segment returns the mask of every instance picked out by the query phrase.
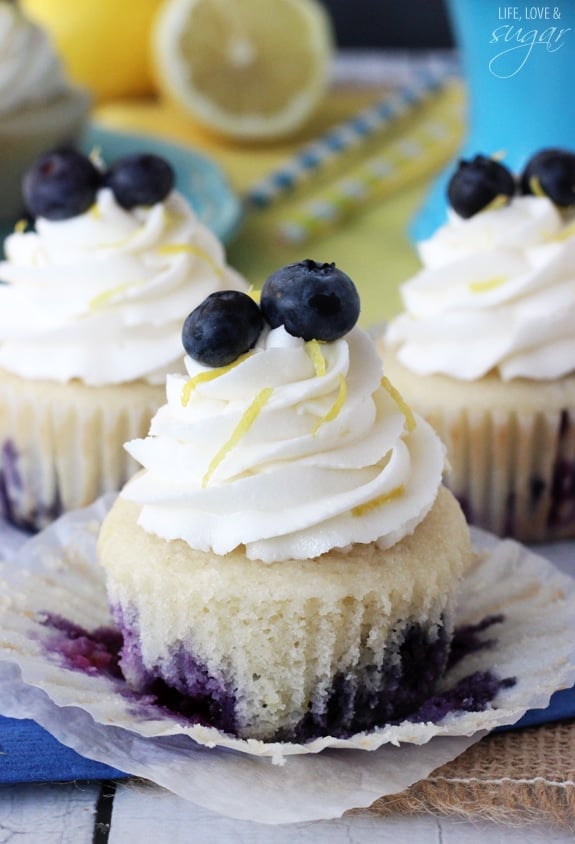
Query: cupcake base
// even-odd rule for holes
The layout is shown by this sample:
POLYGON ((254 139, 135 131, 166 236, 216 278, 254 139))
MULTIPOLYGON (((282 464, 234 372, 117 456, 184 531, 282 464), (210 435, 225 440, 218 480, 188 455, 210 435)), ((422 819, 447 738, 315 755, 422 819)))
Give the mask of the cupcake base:
POLYGON ((119 490, 138 468, 137 464, 122 447, 128 439, 145 436, 152 416, 164 398, 164 387, 143 382, 101 387, 89 387, 79 382, 63 383, 25 380, 0 369, 0 513, 17 527, 38 531, 64 512, 89 504, 103 493, 119 490))
POLYGON ((115 621, 124 638, 120 667, 129 685, 138 692, 156 694, 166 701, 166 689, 173 695, 169 706, 238 737, 274 741, 300 741, 326 735, 344 737, 404 718, 428 698, 445 669, 451 644, 453 607, 458 583, 471 557, 468 532, 459 506, 449 491, 442 489, 432 510, 411 535, 384 552, 374 544, 356 545, 345 551, 336 550, 312 560, 269 564, 247 559, 240 549, 223 557, 195 551, 182 541, 165 542, 137 526, 138 506, 119 497, 102 525, 98 553, 106 571, 109 599, 115 621))
POLYGON ((512 537, 524 542, 550 541, 575 537, 575 375, 552 381, 532 381, 524 378, 505 383, 493 373, 475 382, 458 381, 443 375, 419 376, 406 369, 389 350, 383 349, 384 371, 410 405, 430 422, 446 445, 450 469, 445 482, 458 499, 469 522, 501 536, 512 537))

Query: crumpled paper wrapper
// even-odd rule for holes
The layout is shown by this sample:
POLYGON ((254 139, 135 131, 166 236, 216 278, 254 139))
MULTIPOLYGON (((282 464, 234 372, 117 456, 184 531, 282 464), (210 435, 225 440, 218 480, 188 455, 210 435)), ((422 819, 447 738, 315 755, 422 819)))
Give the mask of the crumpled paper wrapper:
POLYGON ((0 570, 0 712, 7 716, 33 718, 62 742, 83 755, 154 782, 199 805, 231 817, 265 823, 289 823, 338 817, 349 809, 369 806, 380 796, 398 793, 455 757, 496 726, 513 724, 529 709, 547 707, 552 692, 575 683, 575 583, 546 560, 513 541, 503 541, 472 528, 478 561, 463 583, 456 624, 477 624, 487 616, 503 614, 504 620, 485 631, 484 639, 494 639, 494 646, 469 653, 448 672, 442 685, 447 688, 477 670, 491 670, 500 678, 515 677, 515 685, 501 690, 485 712, 454 712, 436 723, 402 723, 344 740, 327 737, 305 744, 271 744, 237 739, 202 726, 181 724, 174 715, 135 706, 133 697, 125 696, 122 681, 67 669, 45 646, 53 631, 41 623, 47 613, 60 615, 89 630, 110 624, 103 573, 97 563, 95 545, 99 525, 113 498, 109 495, 88 508, 70 513, 24 544, 0 570))

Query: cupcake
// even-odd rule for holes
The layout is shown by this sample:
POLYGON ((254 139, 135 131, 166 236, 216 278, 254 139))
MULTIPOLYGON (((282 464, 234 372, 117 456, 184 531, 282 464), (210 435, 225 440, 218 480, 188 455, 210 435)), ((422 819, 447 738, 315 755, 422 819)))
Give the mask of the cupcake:
POLYGON ((28 208, 35 221, 32 230, 17 230, 5 240, 6 259, 0 267, 0 325, 0 505, 13 524, 38 530, 63 512, 87 504, 106 491, 118 490, 138 466, 123 449, 124 440, 146 435, 151 417, 164 399, 165 372, 181 366, 181 313, 199 303, 209 293, 220 288, 245 289, 245 281, 226 264, 223 247, 174 188, 171 165, 156 156, 139 153, 116 161, 108 168, 71 148, 43 155, 28 172, 23 184, 28 208))
POLYGON ((259 307, 243 293, 214 293, 185 319, 183 333, 186 373, 167 376, 167 400, 153 418, 148 436, 127 443, 127 450, 145 467, 124 487, 101 526, 97 552, 105 571, 111 612, 124 638, 120 665, 129 686, 144 694, 171 693, 186 716, 242 738, 266 741, 303 741, 322 735, 345 737, 409 715, 428 697, 444 672, 452 638, 454 605, 458 586, 471 557, 468 530, 459 505, 442 483, 445 449, 429 424, 413 414, 384 375, 374 342, 356 324, 360 303, 352 280, 332 264, 319 264, 309 260, 280 269, 265 282, 259 307))
POLYGON ((379 345, 386 370, 407 401, 434 426, 447 447, 450 471, 445 480, 460 502, 469 521, 495 533, 530 542, 575 537, 575 287, 573 277, 575 257, 575 155, 563 150, 542 150, 531 159, 518 179, 502 163, 480 156, 460 164, 449 184, 450 216, 446 224, 418 246, 423 268, 401 288, 404 311, 391 321, 379 345))
POLYGON ((2 152, 0 159, 0 179, 2 186, 0 198, 0 225, 13 224, 24 211, 21 192, 21 180, 26 170, 45 150, 60 144, 74 142, 81 133, 90 109, 90 99, 88 93, 68 82, 54 48, 45 31, 26 17, 17 4, 8 0, 0 0, 0 148, 2 152))

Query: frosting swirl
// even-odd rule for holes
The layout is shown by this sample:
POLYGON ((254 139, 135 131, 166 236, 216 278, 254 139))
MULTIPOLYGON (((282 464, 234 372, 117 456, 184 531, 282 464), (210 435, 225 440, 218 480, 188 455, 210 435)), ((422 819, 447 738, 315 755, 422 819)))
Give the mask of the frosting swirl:
POLYGON ((439 373, 466 380, 475 380, 495 369, 504 381, 516 378, 555 379, 575 370, 575 337, 572 330, 575 319, 575 225, 565 221, 554 205, 545 197, 522 196, 503 207, 483 211, 466 220, 452 213, 447 224, 418 246, 424 268, 403 285, 401 291, 405 312, 391 321, 384 342, 393 347, 400 362, 418 375, 439 373))
POLYGON ((38 218, 35 231, 12 233, 5 242, 6 261, 0 263, 0 278, 10 284, 0 285, 0 367, 20 376, 65 381, 77 378, 90 385, 116 384, 142 378, 152 383, 164 383, 166 371, 181 360, 181 314, 186 314, 215 289, 246 289, 245 281, 226 264, 222 245, 195 215, 184 198, 174 190, 162 203, 125 210, 116 203, 112 191, 105 187, 98 192, 96 204, 86 213, 59 222, 38 218))
POLYGON ((167 401, 154 416, 148 438, 130 441, 126 449, 146 468, 125 487, 122 495, 141 504, 140 523, 144 529, 166 539, 182 539, 195 549, 223 555, 243 544, 248 557, 270 563, 287 559, 306 559, 354 543, 376 542, 384 549, 412 531, 430 509, 437 494, 444 466, 444 448, 428 424, 410 412, 382 375, 381 363, 372 340, 358 327, 339 340, 323 344, 290 336, 282 326, 263 332, 255 348, 230 366, 214 371, 185 357, 189 377, 170 374, 167 383, 167 401))
POLYGON ((68 86, 60 61, 51 42, 46 33, 40 26, 27 19, 14 4, 4 2, 0 4, 0 117, 32 104, 42 104, 64 92, 68 86))

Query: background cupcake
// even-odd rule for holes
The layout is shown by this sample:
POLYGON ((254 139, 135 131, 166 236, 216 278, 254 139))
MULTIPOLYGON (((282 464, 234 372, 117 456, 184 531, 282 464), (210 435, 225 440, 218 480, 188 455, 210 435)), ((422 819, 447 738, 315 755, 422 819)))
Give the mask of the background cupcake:
POLYGON ((321 735, 346 736, 403 717, 417 709, 443 674, 450 647, 455 594, 470 557, 468 529, 456 500, 441 484, 445 450, 429 424, 413 415, 382 375, 379 357, 370 337, 354 326, 360 303, 350 280, 333 265, 305 261, 277 271, 263 286, 261 302, 265 323, 255 303, 242 294, 214 294, 185 321, 186 374, 168 376, 167 401, 153 418, 149 436, 126 445, 145 468, 124 488, 102 526, 99 543, 112 612, 124 638, 121 666, 129 685, 143 693, 169 688, 183 713, 243 738, 298 741, 321 735))
POLYGON ((575 203, 575 156, 562 150, 546 150, 532 157, 516 189, 515 180, 502 164, 480 156, 470 162, 462 162, 448 189, 454 209, 447 224, 419 246, 423 269, 401 287, 405 311, 391 322, 380 345, 386 372, 411 404, 432 423, 447 446, 450 471, 446 480, 459 499, 469 520, 498 534, 531 541, 575 536, 575 289, 575 230, 571 208, 575 203))
POLYGON ((59 59, 49 38, 42 28, 28 19, 15 2, 0 0, 0 150, 0 179, 2 186, 0 197, 0 224, 13 224, 24 211, 21 190, 21 181, 26 170, 41 153, 61 143, 70 143, 76 140, 84 127, 90 108, 90 98, 87 92, 67 81, 59 59))
POLYGON ((5 513, 16 524, 39 528, 63 511, 87 504, 103 492, 120 488, 136 465, 122 448, 125 440, 146 433, 152 413, 163 401, 166 371, 181 366, 181 315, 219 287, 245 288, 244 280, 226 265, 222 244, 200 221, 174 187, 171 166, 156 156, 138 154, 113 163, 108 169, 72 149, 43 155, 29 172, 23 184, 28 206, 36 222, 31 230, 12 233, 5 242, 6 259, 0 266, 0 323, 0 491, 5 513))

